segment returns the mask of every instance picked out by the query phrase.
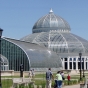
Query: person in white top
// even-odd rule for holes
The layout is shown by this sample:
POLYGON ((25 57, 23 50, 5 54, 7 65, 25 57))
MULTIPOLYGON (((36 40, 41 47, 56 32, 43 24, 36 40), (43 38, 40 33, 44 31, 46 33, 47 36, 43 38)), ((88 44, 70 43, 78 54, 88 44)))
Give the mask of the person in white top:
POLYGON ((29 78, 32 79, 32 70, 29 70, 29 78))
POLYGON ((32 71, 32 77, 34 80, 35 73, 34 69, 32 69, 31 73, 32 71))

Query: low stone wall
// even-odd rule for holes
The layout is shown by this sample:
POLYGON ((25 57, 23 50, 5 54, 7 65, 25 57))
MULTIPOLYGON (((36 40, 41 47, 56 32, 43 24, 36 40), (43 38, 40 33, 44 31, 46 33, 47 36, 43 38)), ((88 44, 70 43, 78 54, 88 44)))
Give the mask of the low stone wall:
MULTIPOLYGON (((20 71, 14 71, 14 75, 16 76, 20 76, 20 71)), ((28 76, 29 72, 27 71, 23 71, 23 75, 26 76, 28 76)))
MULTIPOLYGON (((7 71, 1 71, 1 76, 15 76, 13 75, 17 76, 20 76, 20 71, 9 70, 7 71)), ((63 70, 63 72, 68 74, 69 73, 71 75, 76 75, 80 73, 79 70, 63 70)), ((45 74, 46 71, 35 71, 35 74, 45 74)), ((29 72, 30 71, 25 71, 23 72, 24 76, 28 76, 29 72)), ((86 70, 85 73, 88 73, 88 70, 86 70)), ((53 71, 53 73, 58 73, 55 71, 53 71)))
POLYGON ((1 71, 1 76, 13 76, 14 74, 14 70, 9 70, 5 71, 1 71))
MULTIPOLYGON (((63 70, 63 72, 71 75, 76 75, 80 73, 80 69, 78 70, 63 70)), ((84 73, 88 73, 88 70, 84 70, 84 73)), ((83 70, 81 70, 81 71, 83 75, 83 70)))

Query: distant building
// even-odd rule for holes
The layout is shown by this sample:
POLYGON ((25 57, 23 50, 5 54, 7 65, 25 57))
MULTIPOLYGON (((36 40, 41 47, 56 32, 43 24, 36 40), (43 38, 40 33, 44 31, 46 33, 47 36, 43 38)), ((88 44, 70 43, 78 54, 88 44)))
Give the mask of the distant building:
POLYGON ((71 29, 69 25, 64 19, 59 16, 55 15, 51 8, 50 13, 40 18, 34 25, 32 30, 33 34, 28 35, 24 37, 19 40, 3 37, 2 38, 1 52, 2 54, 2 60, 6 60, 6 63, 3 62, 2 66, 2 70, 10 70, 14 69, 15 71, 19 71, 20 69, 20 64, 23 64, 25 72, 26 71, 27 71, 31 68, 33 68, 38 71, 47 70, 45 69, 50 67, 54 70, 62 69, 65 70, 78 70, 80 67, 80 61, 79 54, 81 51, 82 55, 82 69, 84 68, 85 70, 88 69, 88 41, 78 36, 71 33, 70 34, 71 29), (83 62, 84 59, 84 64, 83 62))

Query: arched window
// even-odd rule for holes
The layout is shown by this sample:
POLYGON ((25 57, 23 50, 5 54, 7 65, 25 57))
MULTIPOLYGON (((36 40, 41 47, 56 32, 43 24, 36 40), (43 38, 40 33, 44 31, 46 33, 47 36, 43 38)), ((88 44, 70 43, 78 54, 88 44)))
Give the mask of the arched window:
POLYGON ((6 71, 4 70, 9 70, 9 63, 7 58, 2 55, 1 56, 1 70, 6 71))

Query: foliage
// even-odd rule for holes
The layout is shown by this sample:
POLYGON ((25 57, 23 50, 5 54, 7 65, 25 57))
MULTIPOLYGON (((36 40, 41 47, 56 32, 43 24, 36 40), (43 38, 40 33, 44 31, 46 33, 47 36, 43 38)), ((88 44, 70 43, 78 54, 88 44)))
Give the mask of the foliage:
POLYGON ((64 85, 68 85, 68 81, 69 83, 69 85, 77 84, 79 82, 76 80, 71 80, 69 81, 67 80, 62 81, 64 82, 64 85))

